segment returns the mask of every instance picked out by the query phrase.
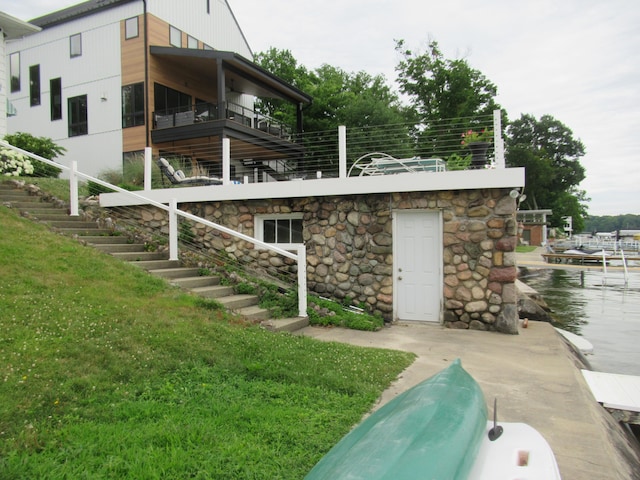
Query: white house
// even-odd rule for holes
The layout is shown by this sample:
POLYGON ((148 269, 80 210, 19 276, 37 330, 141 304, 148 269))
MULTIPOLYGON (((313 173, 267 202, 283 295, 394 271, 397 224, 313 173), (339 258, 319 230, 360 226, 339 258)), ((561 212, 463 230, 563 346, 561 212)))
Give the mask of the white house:
MULTIPOLYGON (((252 63, 253 54, 227 2, 218 0, 91 0, 32 20, 42 31, 27 37, 10 37, 6 49, 11 90, 6 94, 18 113, 8 119, 8 133, 24 131, 37 136, 45 136, 67 149, 63 164, 76 159, 80 170, 94 176, 105 170, 121 169, 124 159, 135 157, 147 146, 158 152, 164 144, 179 141, 187 144, 201 141, 219 142, 221 137, 246 137, 245 126, 258 131, 258 120, 252 111, 254 95, 279 96, 294 102, 310 102, 309 97, 291 88, 252 63), (240 127, 238 119, 246 120, 240 127)), ((196 159, 214 166, 216 159, 196 159)))

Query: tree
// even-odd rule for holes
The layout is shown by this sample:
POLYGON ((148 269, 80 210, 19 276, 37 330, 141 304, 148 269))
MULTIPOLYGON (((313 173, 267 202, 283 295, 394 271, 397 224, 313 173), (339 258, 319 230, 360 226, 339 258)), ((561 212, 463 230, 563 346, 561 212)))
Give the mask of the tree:
MULTIPOLYGON (((256 62, 262 67, 313 97, 313 103, 304 110, 305 141, 307 145, 305 163, 310 169, 337 170, 337 127, 343 125, 348 128, 348 158, 351 163, 364 154, 374 151, 383 151, 400 156, 412 156, 413 148, 410 135, 410 111, 402 105, 397 94, 393 92, 382 75, 372 76, 364 72, 350 73, 326 63, 312 72, 300 65, 289 51, 272 48, 256 55, 256 62), (393 136, 389 134, 389 125, 396 125, 393 136)), ((294 124, 296 106, 269 99, 260 99, 256 106, 260 112, 289 124, 294 124)))
MULTIPOLYGON (((479 71, 471 67, 465 59, 445 59, 436 41, 431 40, 426 51, 417 53, 405 47, 404 40, 397 40, 395 49, 403 57, 396 68, 401 93, 408 97, 419 123, 415 131, 415 136, 421 152, 426 151, 432 156, 449 157, 465 156, 468 152, 460 144, 460 134, 468 129, 477 130, 491 129, 494 110, 501 109, 495 100, 498 88, 479 71)), ((503 124, 506 124, 506 116, 503 111, 503 124)))
POLYGON ((525 167, 525 191, 527 196, 523 206, 529 209, 551 209, 553 213, 551 220, 552 226, 561 227, 564 216, 573 216, 574 231, 582 231, 587 213, 585 204, 588 200, 584 191, 577 188, 579 184, 585 177, 585 170, 578 160, 585 154, 585 147, 580 140, 574 139, 572 131, 559 121, 549 115, 544 115, 538 120, 531 115, 523 114, 521 118, 511 123, 507 130, 506 153, 506 164, 511 167, 525 167))
MULTIPOLYGON (((4 140, 13 146, 37 155, 49 160, 53 160, 66 152, 66 149, 54 143, 52 139, 45 137, 36 137, 28 133, 18 132, 14 134, 9 134, 5 136, 4 140)), ((37 177, 50 177, 57 178, 61 172, 61 169, 44 163, 40 161, 31 160, 35 171, 28 176, 37 177)))

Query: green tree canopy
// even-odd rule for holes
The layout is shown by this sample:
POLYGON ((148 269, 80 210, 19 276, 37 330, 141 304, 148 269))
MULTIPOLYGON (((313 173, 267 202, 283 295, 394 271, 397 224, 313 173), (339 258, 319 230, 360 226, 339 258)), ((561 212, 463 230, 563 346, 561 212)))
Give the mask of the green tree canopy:
MULTIPOLYGON (((468 153, 460 145, 460 133, 468 129, 477 130, 492 129, 493 111, 501 108, 496 101, 497 87, 479 71, 471 67, 465 59, 446 59, 442 53, 437 42, 432 40, 425 52, 415 52, 406 48, 403 40, 397 40, 395 49, 402 57, 396 68, 400 92, 407 96, 419 124, 415 134, 421 151, 427 151, 434 156, 464 155, 468 153)), ((506 116, 503 111, 503 124, 506 124, 506 116)))
POLYGON ((581 231, 584 226, 587 199, 584 191, 577 188, 585 176, 585 170, 579 160, 585 153, 585 148, 581 141, 574 138, 571 130, 559 121, 549 115, 544 115, 538 120, 531 115, 523 114, 521 118, 511 123, 507 131, 506 164, 511 167, 525 167, 526 199, 523 205, 529 209, 550 209, 554 211, 551 220, 552 226, 562 226, 562 217, 573 216, 574 231, 581 231))
MULTIPOLYGON (((382 75, 372 76, 365 72, 349 73, 339 68, 325 64, 311 72, 299 64, 290 51, 272 48, 255 56, 257 64, 313 97, 313 103, 304 110, 305 139, 308 143, 305 162, 310 169, 322 167, 326 172, 328 166, 321 164, 328 158, 337 160, 337 127, 343 125, 349 129, 348 158, 351 163, 366 153, 374 151, 383 151, 399 155, 412 155, 410 110, 403 106, 397 94, 391 89, 382 75), (388 134, 389 125, 398 125, 392 136, 388 134)), ((290 125, 295 124, 295 106, 270 99, 258 99, 257 110, 290 125)))

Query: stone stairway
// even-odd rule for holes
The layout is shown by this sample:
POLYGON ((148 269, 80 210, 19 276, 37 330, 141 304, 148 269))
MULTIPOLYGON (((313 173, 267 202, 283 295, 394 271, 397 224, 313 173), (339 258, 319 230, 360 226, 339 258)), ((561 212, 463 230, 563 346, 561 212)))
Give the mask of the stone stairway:
POLYGON ((269 319, 269 311, 258 306, 259 299, 256 295, 236 294, 232 286, 222 285, 220 276, 201 275, 201 269, 183 266, 180 261, 168 259, 168 252, 148 251, 145 244, 131 243, 127 237, 122 235, 114 235, 112 231, 100 228, 96 222, 87 222, 81 216, 71 217, 66 206, 47 201, 40 195, 27 189, 19 189, 13 182, 0 183, 0 205, 18 209, 24 217, 47 224, 51 230, 76 238, 83 243, 123 261, 128 262, 146 270, 150 274, 166 279, 169 283, 206 298, 214 299, 230 311, 243 317, 252 322, 261 323, 265 328, 275 331, 294 331, 308 325, 308 319, 299 317, 284 319, 269 319))

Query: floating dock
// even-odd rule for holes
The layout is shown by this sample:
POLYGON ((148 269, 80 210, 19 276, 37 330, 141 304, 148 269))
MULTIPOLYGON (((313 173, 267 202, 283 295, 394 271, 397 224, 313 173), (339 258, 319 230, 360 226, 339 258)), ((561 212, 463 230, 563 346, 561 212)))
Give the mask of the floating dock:
POLYGON ((610 412, 617 421, 634 424, 640 424, 640 376, 607 373, 582 370, 583 375, 597 402, 602 404, 605 409, 610 412))

